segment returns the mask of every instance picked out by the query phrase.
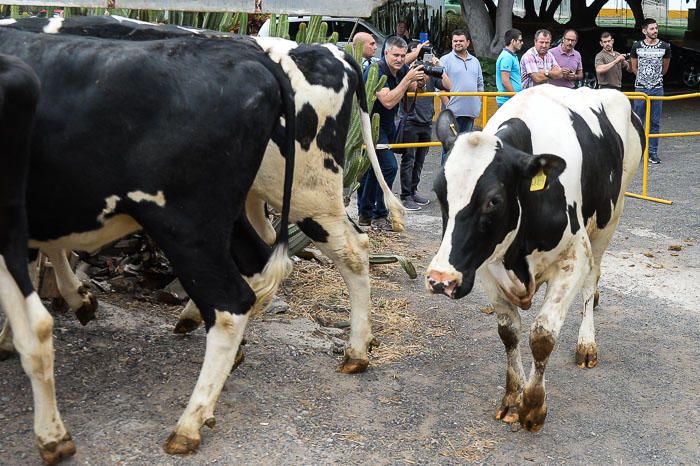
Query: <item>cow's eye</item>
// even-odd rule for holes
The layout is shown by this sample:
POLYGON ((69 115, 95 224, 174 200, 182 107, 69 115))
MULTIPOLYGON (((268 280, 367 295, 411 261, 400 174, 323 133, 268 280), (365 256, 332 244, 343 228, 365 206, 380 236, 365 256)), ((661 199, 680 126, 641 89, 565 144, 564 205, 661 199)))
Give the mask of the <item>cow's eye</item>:
POLYGON ((501 201, 500 197, 498 196, 494 196, 489 199, 486 205, 485 212, 490 212, 494 210, 500 205, 501 201))

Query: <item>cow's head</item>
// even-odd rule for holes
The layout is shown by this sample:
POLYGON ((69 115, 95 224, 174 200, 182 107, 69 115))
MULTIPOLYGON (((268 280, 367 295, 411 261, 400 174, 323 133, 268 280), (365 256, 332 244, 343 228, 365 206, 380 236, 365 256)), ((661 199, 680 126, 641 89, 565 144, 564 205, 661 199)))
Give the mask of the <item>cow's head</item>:
POLYGON ((547 154, 533 155, 504 144, 497 136, 479 132, 456 135, 453 130, 454 118, 451 113, 443 112, 438 119, 436 132, 439 138, 450 155, 435 183, 435 188, 443 213, 443 238, 441 246, 427 270, 426 284, 429 291, 457 299, 466 295, 472 290, 476 272, 485 262, 501 260, 517 233, 520 223, 522 207, 522 199, 532 188, 534 176, 542 171, 547 178, 545 187, 565 169, 565 161, 559 157, 547 154))

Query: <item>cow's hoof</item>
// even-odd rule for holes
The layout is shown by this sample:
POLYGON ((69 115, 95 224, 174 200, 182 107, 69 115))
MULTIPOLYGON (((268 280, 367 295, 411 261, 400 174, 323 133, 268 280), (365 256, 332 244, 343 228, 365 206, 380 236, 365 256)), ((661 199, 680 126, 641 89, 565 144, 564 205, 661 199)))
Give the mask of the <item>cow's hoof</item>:
POLYGON ((178 321, 172 333, 181 334, 187 334, 192 332, 198 328, 200 323, 188 318, 185 318, 178 321))
POLYGON ((243 363, 245 359, 245 354, 243 350, 239 347, 237 352, 236 355, 234 363, 232 368, 231 371, 233 371, 243 363))
POLYGON ((3 361, 8 359, 12 357, 17 353, 13 351, 5 349, 0 349, 0 361, 3 361))
POLYGON ((200 444, 200 438, 192 439, 173 432, 168 438, 163 448, 166 453, 174 455, 182 455, 195 453, 198 449, 200 444))
POLYGON ((600 298, 600 293, 598 289, 597 288, 594 294, 594 302, 593 307, 596 308, 599 306, 600 298))
POLYGON ((76 316, 81 324, 84 326, 88 324, 91 321, 95 319, 95 315, 98 305, 97 300, 92 293, 91 293, 83 287, 79 287, 78 293, 82 295, 84 304, 80 308, 75 311, 76 316))
POLYGON ((59 442, 53 441, 43 445, 39 444, 39 452, 45 464, 52 465, 57 463, 64 459, 74 455, 76 451, 75 445, 69 433, 67 433, 59 442))
POLYGON ((509 424, 517 423, 519 420, 518 408, 523 394, 519 393, 511 394, 513 393, 504 395, 501 405, 496 411, 495 418, 509 424))
POLYGON ((342 373, 349 374, 360 373, 366 371, 369 365, 369 359, 358 359, 350 357, 346 354, 344 359, 341 365, 339 366, 338 371, 342 373))
POLYGON ((545 401, 539 406, 529 406, 524 402, 519 408, 519 421, 522 427, 531 432, 539 432, 544 425, 547 412, 547 405, 545 401))
POLYGON ((593 368, 597 366, 598 360, 597 351, 597 347, 596 343, 586 344, 582 344, 578 343, 576 350, 576 364, 581 368, 593 368))

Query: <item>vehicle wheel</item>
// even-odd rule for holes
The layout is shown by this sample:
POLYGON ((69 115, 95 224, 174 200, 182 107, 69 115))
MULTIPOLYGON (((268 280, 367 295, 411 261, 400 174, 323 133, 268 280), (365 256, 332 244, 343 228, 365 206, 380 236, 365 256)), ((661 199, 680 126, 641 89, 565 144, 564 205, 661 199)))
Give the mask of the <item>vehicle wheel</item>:
POLYGON ((595 74, 596 73, 584 72, 584 76, 581 82, 581 86, 585 86, 590 88, 592 89, 596 89, 597 87, 597 78, 595 74))
POLYGON ((691 88, 697 87, 700 82, 700 67, 695 63, 690 63, 685 65, 682 76, 683 83, 688 87, 691 88))

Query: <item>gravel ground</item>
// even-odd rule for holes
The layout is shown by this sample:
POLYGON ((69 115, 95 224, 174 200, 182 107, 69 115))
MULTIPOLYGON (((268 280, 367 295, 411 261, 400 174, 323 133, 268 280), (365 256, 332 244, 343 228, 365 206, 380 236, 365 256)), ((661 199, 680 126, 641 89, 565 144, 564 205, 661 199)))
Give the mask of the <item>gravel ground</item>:
MULTIPOLYGON (((392 362, 371 366, 367 373, 349 376, 334 371, 341 357, 333 352, 339 332, 291 314, 268 315, 249 326, 245 363, 230 376, 217 406, 215 429, 204 429, 200 452, 191 457, 170 457, 160 448, 188 400, 202 361, 205 337, 201 330, 185 338, 171 334, 177 309, 106 294, 100 295, 99 320, 83 327, 69 314, 55 315, 56 378, 60 411, 78 446, 78 454, 65 464, 138 464, 161 465, 208 464, 521 464, 697 464, 700 453, 700 393, 700 315, 700 242, 700 164, 697 138, 662 140, 661 165, 649 166, 649 195, 675 201, 669 206, 628 198, 625 215, 602 266, 601 305, 595 313, 600 364, 594 369, 577 369, 574 356, 581 304, 579 299, 572 307, 547 370, 549 415, 541 433, 515 431, 492 417, 504 391, 505 359, 494 317, 480 311, 488 302, 479 290, 459 301, 427 295, 420 277, 440 241, 440 222, 434 201, 422 211, 408 214, 408 232, 395 241, 410 253, 420 276, 412 281, 398 267, 387 270, 382 277, 396 288, 374 290, 374 300, 401 298, 408 301, 406 315, 419 322, 415 329, 396 335, 394 343, 419 348, 392 362)), ((0 465, 39 464, 32 432, 31 390, 17 358, 0 363, 0 465)), ((665 104, 663 128, 670 131, 698 131, 700 100, 665 104)), ((429 188, 438 158, 433 155, 427 163, 423 186, 429 188)), ((524 311, 524 329, 529 327, 535 312, 524 311)), ((524 363, 530 365, 529 348, 523 347, 524 363)), ((640 192, 641 169, 632 191, 640 192)))

